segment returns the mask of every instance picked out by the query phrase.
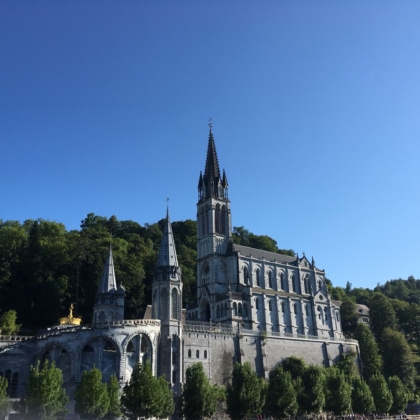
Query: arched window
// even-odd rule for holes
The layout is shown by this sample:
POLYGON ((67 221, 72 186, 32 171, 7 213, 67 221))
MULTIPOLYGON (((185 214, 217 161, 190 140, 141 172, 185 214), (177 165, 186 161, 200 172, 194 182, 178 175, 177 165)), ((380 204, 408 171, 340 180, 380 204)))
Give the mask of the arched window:
POLYGON ((248 316, 247 305, 245 302, 243 305, 243 316, 246 317, 248 316))
POLYGON ((317 308, 319 320, 321 320, 323 322, 322 310, 320 306, 317 307, 319 308, 317 308))
POLYGON ((305 313, 307 317, 309 314, 309 309, 308 305, 305 305, 305 313))
POLYGON ((295 292, 296 294, 297 290, 296 289, 295 278, 294 274, 292 274, 291 279, 292 284, 292 288, 293 292, 295 292))
POLYGON ((260 271, 258 268, 255 272, 256 276, 256 282, 257 286, 260 286, 260 271))
POLYGON ((268 273, 268 278, 269 288, 273 288, 272 285, 272 273, 270 270, 268 273))
POLYGON ((237 305, 235 301, 233 304, 233 315, 236 316, 237 316, 237 305))
POLYGON ((161 292, 161 300, 160 311, 161 319, 167 319, 168 315, 168 293, 165 287, 161 292))
POLYGON ((268 301, 269 311, 272 311, 272 302, 270 298, 268 301))
POLYGON ((304 285, 305 293, 308 294, 309 292, 309 278, 307 277, 305 277, 304 281, 304 285))
POLYGON ((242 316, 242 305, 240 302, 238 305, 238 316, 242 316))
POLYGON ((280 286, 282 290, 285 290, 284 279, 284 273, 281 273, 280 276, 280 286))
POLYGON ((226 234, 227 216, 226 206, 224 205, 223 204, 221 211, 221 232, 222 234, 226 234))
POLYGON ((322 282, 320 279, 318 282, 319 290, 323 289, 322 288, 322 282))
POLYGON ((215 216, 215 227, 216 233, 221 233, 220 230, 220 215, 221 211, 220 204, 218 204, 216 205, 215 216))
POLYGON ((207 359, 207 350, 204 350, 204 358, 207 359))
POLYGON ((247 267, 243 267, 243 279, 245 284, 248 284, 249 280, 249 275, 247 267))
POLYGON ((188 351, 188 357, 191 358, 191 355, 192 353, 190 348, 188 351))
POLYGON ((259 308, 259 300, 257 297, 255 300, 255 305, 257 311, 259 308))
POLYGON ((294 310, 294 314, 297 314, 297 304, 294 304, 293 306, 294 310))
POLYGON ((329 320, 328 319, 328 311, 327 307, 324 308, 325 316, 325 321, 329 320))
POLYGON ((171 295, 172 311, 171 317, 174 319, 178 319, 178 294, 176 289, 174 288, 173 287, 171 295))
POLYGON ((217 305, 216 313, 216 317, 219 318, 220 318, 220 307, 221 306, 217 305))
POLYGON ((196 358, 199 358, 199 350, 196 350, 196 358))
POLYGON ((285 307, 284 302, 281 302, 281 308, 283 314, 285 311, 285 307))
POLYGON ((337 310, 336 314, 336 318, 337 322, 340 322, 339 317, 339 313, 337 310))

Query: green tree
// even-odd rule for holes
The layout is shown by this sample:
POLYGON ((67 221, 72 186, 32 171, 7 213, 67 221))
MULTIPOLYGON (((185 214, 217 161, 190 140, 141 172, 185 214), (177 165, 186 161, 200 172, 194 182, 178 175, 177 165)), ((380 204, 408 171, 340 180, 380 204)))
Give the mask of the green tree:
MULTIPOLYGON (((163 393, 163 383, 164 379, 157 380, 153 375, 150 363, 147 360, 145 364, 138 363, 133 370, 129 383, 124 386, 121 398, 122 410, 125 416, 130 419, 137 419, 137 417, 153 417, 168 416, 167 412, 170 405, 168 401, 168 395, 163 393)), ((172 401, 172 413, 174 407, 172 401)))
POLYGON ((96 368, 90 369, 92 370, 84 371, 82 375, 81 382, 77 385, 74 396, 75 400, 75 411, 82 417, 90 419, 103 418, 107 413, 110 405, 110 401, 106 384, 102 382, 102 374, 100 370, 96 368))
POLYGON ((380 337, 384 329, 387 328, 395 329, 397 325, 397 321, 396 314, 390 299, 381 293, 374 293, 369 302, 369 314, 372 325, 372 329, 376 337, 380 337))
POLYGON ((340 309, 340 314, 343 333, 344 333, 346 337, 352 337, 355 329, 357 326, 357 309, 356 304, 353 298, 345 297, 342 302, 340 309))
POLYGON ((247 362, 242 365, 236 362, 233 370, 231 383, 227 387, 227 412, 232 420, 239 420, 250 417, 254 417, 260 413, 265 403, 265 383, 262 379, 258 378, 255 372, 251 370, 251 365, 247 362))
POLYGON ((290 417, 296 415, 298 408, 297 397, 295 389, 293 385, 290 372, 285 372, 282 367, 278 367, 270 372, 269 382, 267 392, 267 398, 265 406, 266 411, 273 417, 290 417))
POLYGON ((31 416, 43 420, 48 420, 64 418, 67 412, 66 408, 69 400, 63 388, 63 378, 62 371, 56 367, 54 363, 49 364, 46 360, 40 370, 39 364, 31 367, 26 390, 26 396, 23 402, 24 409, 31 416))
POLYGON ((202 363, 195 363, 187 368, 183 393, 183 413, 187 419, 199 419, 213 416, 217 409, 217 391, 210 383, 206 375, 205 375, 202 363))
POLYGON ((393 376, 388 378, 388 385, 393 397, 393 403, 390 409, 391 414, 397 414, 402 412, 406 408, 408 400, 408 391, 398 376, 393 376))
POLYGON ((160 376, 157 381, 158 395, 158 399, 159 403, 157 412, 155 413, 155 417, 162 419, 170 417, 174 412, 175 406, 171 390, 164 376, 160 376))
POLYGON ((381 372, 382 366, 382 359, 379 353, 379 348, 369 327, 363 324, 358 324, 354 335, 355 339, 359 342, 360 354, 363 365, 363 374, 366 379, 369 379, 373 374, 381 372))
POLYGON ((349 413, 351 410, 351 385, 346 380, 345 375, 336 368, 330 368, 326 370, 325 394, 326 400, 325 409, 332 412, 336 415, 343 415, 349 413))
POLYGON ((324 386, 325 380, 324 371, 321 367, 317 366, 309 366, 304 372, 302 376, 303 392, 301 396, 301 401, 300 401, 303 411, 307 413, 318 413, 322 411, 324 407, 325 403, 325 399, 324 386))
POLYGON ((6 414, 7 410, 8 402, 8 398, 7 393, 8 383, 7 379, 1 376, 0 377, 0 416, 4 416, 6 414))
POLYGON ((281 365, 284 371, 286 372, 290 372, 292 380, 295 381, 298 377, 302 377, 303 374, 306 368, 306 364, 303 358, 299 358, 295 356, 291 356, 282 360, 281 365))
POLYGON ((372 393, 367 383, 359 378, 355 377, 352 381, 352 392, 351 396, 352 402, 352 408, 355 413, 362 414, 367 414, 375 410, 375 406, 373 398, 372 393))
POLYGON ((119 383, 115 375, 112 375, 108 384, 107 388, 109 403, 109 409, 108 407, 107 417, 111 418, 116 417, 120 417, 122 413, 121 411, 120 394, 120 388, 119 383))
POLYGON ((410 389, 414 389, 416 372, 413 355, 410 346, 402 333, 386 328, 382 333, 381 347, 384 361, 383 364, 383 369, 385 377, 398 376, 404 385, 410 389))
POLYGON ((16 324, 17 316, 17 314, 15 310, 9 310, 1 315, 0 318, 0 330, 1 334, 5 335, 9 335, 16 334, 18 333, 21 326, 16 324))
POLYGON ((375 407, 377 413, 385 413, 389 410, 392 405, 393 401, 392 394, 382 374, 374 374, 370 379, 369 383, 373 398, 375 407))

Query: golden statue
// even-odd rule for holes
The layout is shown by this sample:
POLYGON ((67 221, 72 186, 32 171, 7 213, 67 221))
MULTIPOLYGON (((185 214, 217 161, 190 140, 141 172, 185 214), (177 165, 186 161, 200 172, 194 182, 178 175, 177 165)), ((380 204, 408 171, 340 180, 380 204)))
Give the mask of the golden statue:
POLYGON ((69 316, 67 317, 60 318, 59 321, 60 325, 80 325, 80 324, 82 320, 81 318, 73 317, 73 313, 74 305, 75 304, 71 303, 69 311, 69 316))

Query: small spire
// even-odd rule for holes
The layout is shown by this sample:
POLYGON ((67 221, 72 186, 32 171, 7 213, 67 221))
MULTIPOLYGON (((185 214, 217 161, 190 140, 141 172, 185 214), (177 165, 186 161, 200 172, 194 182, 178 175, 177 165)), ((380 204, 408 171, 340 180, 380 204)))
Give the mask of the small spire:
POLYGON ((113 259, 112 247, 110 243, 108 254, 104 268, 102 277, 99 288, 98 293, 107 293, 113 290, 117 290, 116 282, 114 266, 113 259))
POLYGON ((315 262, 313 257, 312 255, 312 260, 311 264, 314 268, 315 266, 315 262))
POLYGON ((170 220, 169 211, 168 207, 166 217, 164 229, 159 251, 159 254, 156 266, 173 266, 178 267, 178 263, 173 234, 171 225, 170 220))

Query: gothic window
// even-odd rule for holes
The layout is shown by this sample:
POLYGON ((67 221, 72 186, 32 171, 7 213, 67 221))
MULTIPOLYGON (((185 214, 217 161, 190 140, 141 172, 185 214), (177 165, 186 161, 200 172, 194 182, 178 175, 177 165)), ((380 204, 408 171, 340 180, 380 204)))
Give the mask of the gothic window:
POLYGON ((227 215, 226 206, 223 205, 221 211, 221 232, 222 234, 226 234, 226 227, 227 215))
POLYGON ((248 316, 247 305, 245 302, 243 305, 243 316, 246 317, 248 316))
POLYGON ((260 271, 258 268, 255 272, 256 276, 256 282, 257 286, 260 286, 260 271))
POLYGON ((220 307, 221 306, 217 305, 216 313, 216 317, 219 318, 220 318, 220 307))
POLYGON ((259 308, 259 300, 257 297, 255 300, 255 305, 257 311, 259 308))
POLYGON ((221 233, 220 230, 220 212, 221 214, 220 204, 218 204, 216 205, 215 216, 215 229, 216 233, 221 233))
POLYGON ((238 316, 242 316, 242 305, 240 302, 238 305, 238 316))
POLYGON ((188 352, 188 357, 191 358, 191 349, 189 349, 188 352))
POLYGON ((199 350, 196 350, 196 358, 199 358, 199 350))
POLYGON ((317 307, 319 308, 317 308, 319 320, 321 320, 323 322, 322 310, 320 306, 317 307))
POLYGON ((172 375, 172 382, 175 383, 176 383, 176 372, 177 371, 173 370, 172 375))
POLYGON ((204 350, 204 358, 207 359, 207 350, 204 350))
POLYGON ((167 319, 168 315, 168 293, 166 289, 167 288, 163 288, 161 294, 161 308, 160 306, 161 312, 161 319, 167 319))
POLYGON ((281 302, 281 305, 282 313, 286 312, 285 311, 285 307, 284 302, 281 302))
POLYGON ((309 310, 308 305, 305 305, 305 311, 307 317, 309 314, 309 310))
POLYGON ((309 278, 307 277, 305 277, 304 281, 304 285, 305 293, 308 294, 309 292, 309 278))
POLYGON ((340 313, 336 312, 336 318, 337 322, 341 322, 339 320, 339 314, 340 313))
POLYGON ((171 317, 174 319, 178 319, 178 294, 176 289, 174 287, 172 290, 172 297, 171 301, 172 305, 172 312, 171 317))
POLYGON ((322 287, 322 283, 320 279, 318 283, 319 289, 320 291, 322 287))
POLYGON ((268 301, 269 311, 272 311, 272 302, 270 298, 268 301))
POLYGON ((237 316, 237 305, 235 301, 233 304, 233 315, 236 316, 237 316))
POLYGON ((294 314, 297 314, 297 304, 294 304, 293 306, 294 310, 294 314))
POLYGON ((268 278, 269 288, 272 288, 272 273, 270 270, 268 273, 268 278))
POLYGON ((249 283, 249 273, 247 267, 243 267, 243 275, 244 283, 247 284, 249 283))
POLYGON ((328 311, 327 307, 324 308, 325 316, 325 321, 329 320, 328 319, 328 311))
POLYGON ((282 290, 285 290, 284 279, 284 273, 281 273, 280 276, 280 286, 282 290))
POLYGON ((297 293, 295 281, 295 277, 293 273, 291 277, 292 284, 292 288, 293 292, 297 293))

